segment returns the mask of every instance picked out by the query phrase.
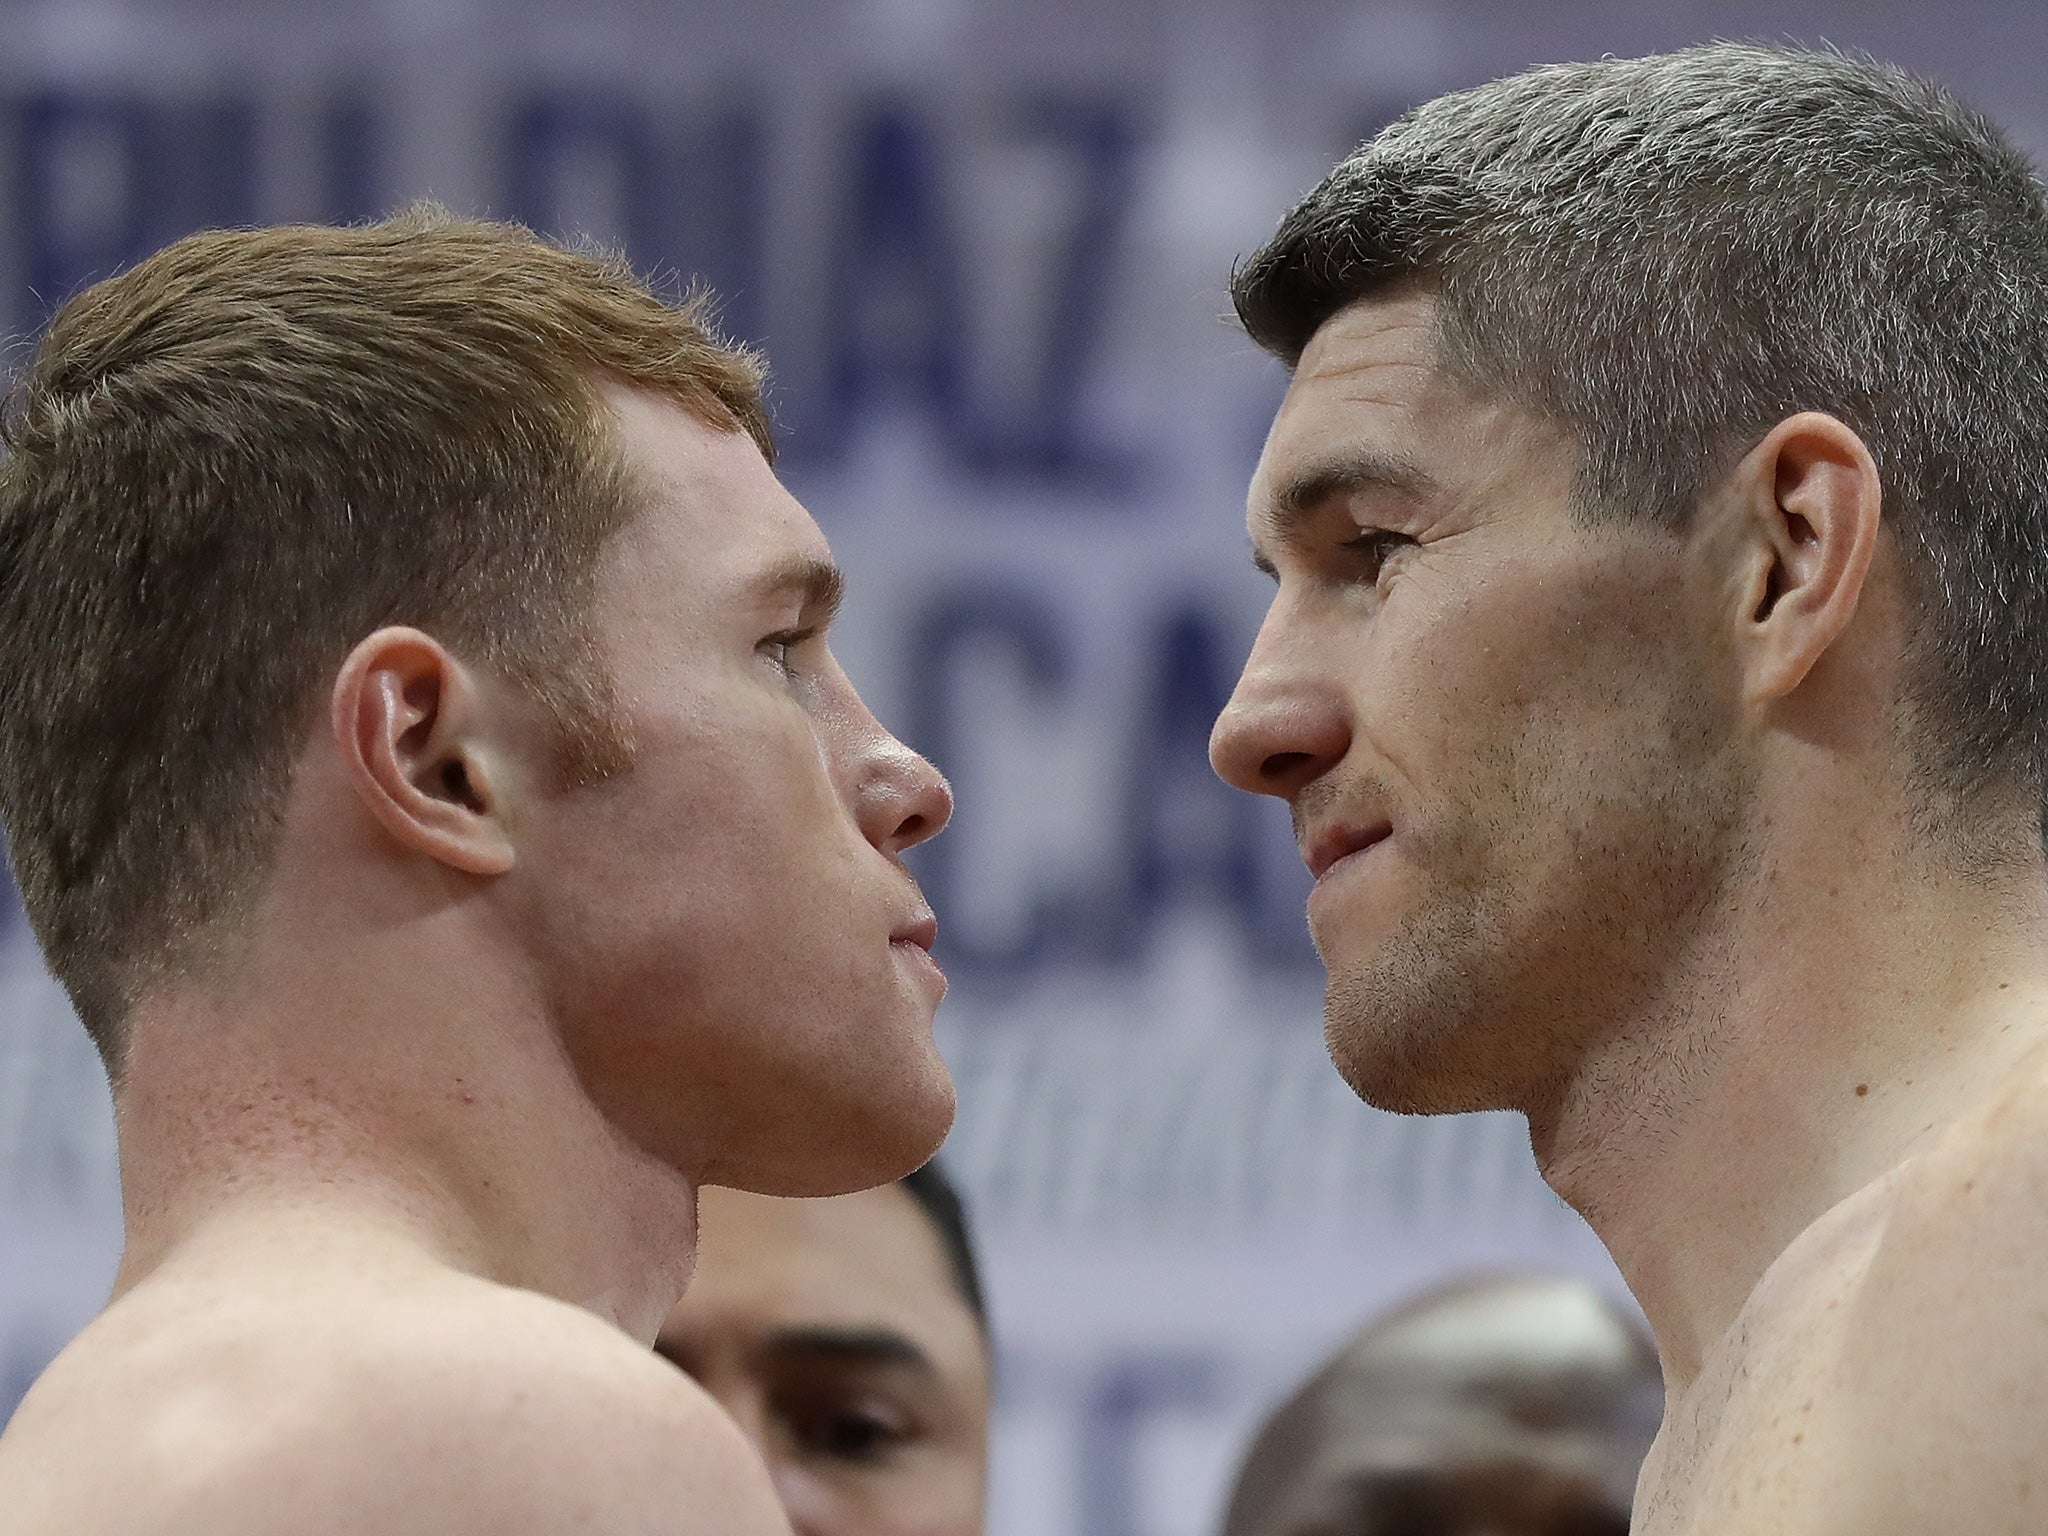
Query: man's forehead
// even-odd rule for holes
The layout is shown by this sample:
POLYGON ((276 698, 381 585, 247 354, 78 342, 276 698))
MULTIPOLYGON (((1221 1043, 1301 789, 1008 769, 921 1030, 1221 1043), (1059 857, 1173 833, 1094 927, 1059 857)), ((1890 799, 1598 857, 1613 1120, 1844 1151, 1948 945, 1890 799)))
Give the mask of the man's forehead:
POLYGON ((1294 368, 1292 385, 1333 383, 1360 372, 1387 366, 1434 368, 1437 356, 1437 301, 1428 291, 1408 286, 1385 294, 1367 296, 1337 311, 1312 334, 1294 368))
POLYGON ((1429 507, 1432 520, 1446 509, 1475 510, 1540 486, 1569 488, 1581 455, 1577 438, 1559 422, 1530 406, 1453 375, 1428 355, 1418 359, 1391 349, 1365 354, 1331 354, 1321 375, 1305 381, 1298 376, 1277 416, 1248 489, 1246 519, 1253 544, 1260 547, 1305 524, 1315 508, 1357 493, 1372 496, 1383 515, 1405 517, 1429 507))
MULTIPOLYGON (((1412 439, 1417 409, 1427 403, 1440 378, 1425 297, 1411 295, 1397 299, 1365 301, 1340 312, 1314 334, 1295 371, 1269 432, 1251 483, 1247 509, 1255 530, 1261 513, 1299 511, 1303 482, 1339 460, 1376 460, 1385 465, 1413 464, 1412 439)), ((1418 478, 1405 471, 1393 478, 1418 478)))
POLYGON ((600 389, 599 398, 612 417, 612 427, 630 465, 644 478, 662 484, 675 480, 693 484, 708 476, 720 478, 745 474, 756 461, 763 472, 773 475, 753 440, 737 428, 713 424, 669 397, 641 388, 611 382, 600 389))
POLYGON ((733 598, 754 593, 775 599, 788 587, 822 599, 833 596, 838 582, 827 541, 812 516, 782 485, 750 436, 704 422, 671 401, 640 390, 613 387, 605 391, 638 514, 622 533, 620 555, 638 563, 665 543, 696 583, 714 585, 733 598))

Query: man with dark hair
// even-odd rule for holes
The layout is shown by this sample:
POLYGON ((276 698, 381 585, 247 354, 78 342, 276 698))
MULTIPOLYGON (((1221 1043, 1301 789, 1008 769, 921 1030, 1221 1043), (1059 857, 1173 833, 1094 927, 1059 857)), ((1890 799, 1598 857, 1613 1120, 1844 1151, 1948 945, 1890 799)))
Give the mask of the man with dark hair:
POLYGON ((1229 1498, 1221 1536, 1625 1536, 1635 1476, 1657 1426, 1660 1387, 1654 1351, 1637 1320, 1580 1280, 1516 1273, 1455 1281, 1408 1302, 1357 1332, 1267 1419, 1246 1454, 1229 1498))
POLYGON ((1655 1353, 1639 1322, 1581 1280, 1543 1274, 1501 1274, 1440 1285, 1359 1329, 1267 1419, 1238 1468, 1222 1536, 1625 1536, 1629 1498, 1663 1400, 1655 1353))
POLYGON ((965 1206, 957 1189, 936 1158, 897 1181, 899 1187, 917 1203, 941 1244, 955 1289, 974 1315, 979 1330, 986 1337, 989 1327, 986 1299, 965 1206))
POLYGON ((1545 68, 1423 105, 1342 163, 1235 277, 1247 329, 1293 370, 1249 495, 1254 552, 1278 591, 1211 749, 1225 779, 1287 801, 1315 883, 1308 920, 1329 972, 1326 1033, 1337 1066, 1367 1100, 1400 1111, 1524 1110, 1544 1175, 1600 1232, 1654 1326, 1669 1402, 1636 1504, 1639 1532, 2012 1532, 2048 1529, 2048 1319, 2037 1299, 2048 1234, 2048 894, 2040 837, 2048 684, 2048 210, 2026 162, 1989 125, 1928 83, 1841 55, 1720 44, 1664 57, 1545 68))
POLYGON ((188 238, 64 306, 16 390, 0 477, 0 810, 29 918, 113 1076, 128 1236, 112 1302, 25 1397, 0 1444, 0 1502, 10 1534, 768 1532, 787 1529, 758 1460, 712 1401, 648 1352, 690 1269, 699 1184, 830 1194, 893 1179, 928 1158, 951 1120, 952 1090, 929 1029, 944 982, 928 958, 934 923, 899 856, 948 819, 945 784, 869 715, 826 645, 841 586, 822 534, 773 476, 758 364, 611 263, 553 248, 521 230, 422 212, 369 228, 230 231, 188 238))
POLYGON ((935 1163, 890 1186, 826 1199, 791 1200, 718 1189, 704 1191, 697 1262, 689 1289, 659 1333, 656 1349, 691 1375, 737 1422, 764 1460, 797 1536, 979 1536, 984 1522, 991 1382, 990 1347, 980 1281, 959 1199, 935 1163))

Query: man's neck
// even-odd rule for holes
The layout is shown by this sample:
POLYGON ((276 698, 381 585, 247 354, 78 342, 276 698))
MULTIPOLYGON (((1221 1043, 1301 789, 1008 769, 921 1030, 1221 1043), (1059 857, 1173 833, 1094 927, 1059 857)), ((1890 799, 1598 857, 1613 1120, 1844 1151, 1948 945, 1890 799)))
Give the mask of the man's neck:
POLYGON ((1557 1102, 1531 1113, 1533 1139, 1546 1179, 1600 1234, 1652 1323, 1672 1393, 1683 1392, 1773 1262, 1819 1217, 1900 1165, 1992 1091, 2009 1065, 2048 1036, 2048 895, 2038 867, 1992 883, 1942 873, 1910 859, 1877 859, 1850 870, 1836 856, 1831 879, 1820 861, 1786 861, 1730 908, 1651 1017, 1635 1019, 1583 1064, 1557 1102))
POLYGON ((626 1142, 589 1101, 538 1013, 514 998, 444 990, 431 1010, 416 1017, 382 999, 305 986, 235 992, 329 1003, 326 1007, 269 1002, 259 1009, 196 995, 154 1003, 133 1020, 133 1048, 116 1104, 128 1235, 116 1295, 193 1243, 275 1231, 274 1213, 323 1226, 341 1238, 580 1304, 649 1343, 687 1281, 695 1246, 695 1189, 689 1179, 626 1142))

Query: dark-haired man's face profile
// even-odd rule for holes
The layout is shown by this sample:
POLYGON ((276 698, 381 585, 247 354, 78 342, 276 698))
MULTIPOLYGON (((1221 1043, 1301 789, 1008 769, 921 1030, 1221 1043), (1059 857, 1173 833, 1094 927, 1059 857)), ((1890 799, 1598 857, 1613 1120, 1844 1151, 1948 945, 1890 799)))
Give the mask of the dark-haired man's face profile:
POLYGON ((1248 521, 1255 552, 1278 586, 1244 673, 1211 741, 1216 770, 1237 787, 1286 799, 1316 886, 1307 906, 1312 933, 1329 973, 1328 1032, 1333 1061, 1368 1102, 1411 1113, 1528 1106, 1584 1052, 1589 1022, 1629 1017, 1732 869, 1745 780, 1731 747, 1733 720, 1694 637, 1713 628, 1687 610, 1711 603, 1682 538, 1647 518, 1584 520, 1572 510, 1573 449, 1561 431, 1530 413, 1477 396, 1437 365, 1433 298, 1408 289, 1355 304, 1319 327, 1301 358, 1253 479, 1248 521))
POLYGON ((785 1200, 710 1187, 701 1193, 699 1257, 689 1290, 660 1333, 656 1348, 690 1374, 731 1414, 762 1454, 797 1536, 979 1536, 984 1515, 990 1380, 987 1345, 931 1220, 911 1194, 893 1185, 831 1199, 785 1200))

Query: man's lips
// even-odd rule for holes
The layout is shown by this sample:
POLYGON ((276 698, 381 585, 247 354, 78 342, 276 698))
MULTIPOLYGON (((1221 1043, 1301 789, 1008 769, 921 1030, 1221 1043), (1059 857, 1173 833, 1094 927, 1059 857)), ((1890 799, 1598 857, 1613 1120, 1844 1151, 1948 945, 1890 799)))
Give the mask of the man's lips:
POLYGON ((1318 881, 1340 860, 1371 847, 1386 838, 1391 832, 1391 824, 1380 822, 1364 828, 1341 825, 1331 827, 1303 845, 1303 858, 1312 876, 1318 881))
POLYGON ((935 944, 938 928, 936 917, 932 913, 926 912, 895 930, 890 937, 892 943, 906 943, 929 953, 935 944))
POLYGON ((900 950, 905 962, 924 977, 934 1007, 942 1000, 949 987, 944 972, 930 952, 937 935, 937 920, 930 912, 926 911, 915 919, 897 928, 891 935, 892 951, 900 950))

